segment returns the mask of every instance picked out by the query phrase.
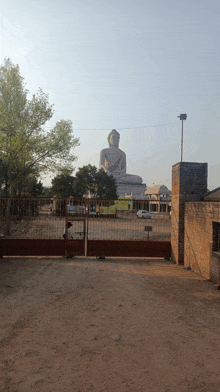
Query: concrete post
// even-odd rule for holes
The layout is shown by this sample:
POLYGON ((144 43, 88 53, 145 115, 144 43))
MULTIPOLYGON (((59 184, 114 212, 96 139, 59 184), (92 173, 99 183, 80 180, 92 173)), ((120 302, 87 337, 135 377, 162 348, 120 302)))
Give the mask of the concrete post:
POLYGON ((172 167, 172 191, 171 204, 172 208, 171 221, 171 259, 178 264, 184 264, 184 217, 185 201, 200 201, 207 192, 207 173, 208 165, 207 163, 179 162, 172 167))

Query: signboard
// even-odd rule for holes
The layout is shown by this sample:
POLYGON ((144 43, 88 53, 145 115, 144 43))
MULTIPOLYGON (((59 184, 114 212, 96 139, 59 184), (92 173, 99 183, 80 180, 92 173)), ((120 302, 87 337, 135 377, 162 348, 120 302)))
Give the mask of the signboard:
POLYGON ((126 199, 120 200, 120 198, 116 200, 115 199, 115 203, 117 211, 127 211, 132 210, 132 199, 130 199, 124 200, 126 199))
POLYGON ((84 214, 85 212, 85 207, 83 206, 77 205, 79 206, 69 206, 68 204, 67 209, 67 214, 84 214))
POLYGON ((101 215, 112 215, 116 213, 116 207, 114 204, 113 206, 105 207, 101 207, 100 210, 101 215))

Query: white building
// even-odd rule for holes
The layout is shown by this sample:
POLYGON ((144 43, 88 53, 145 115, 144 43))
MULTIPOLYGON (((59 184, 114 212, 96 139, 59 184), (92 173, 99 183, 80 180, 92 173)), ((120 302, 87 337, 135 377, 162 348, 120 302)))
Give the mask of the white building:
POLYGON ((164 185, 155 185, 151 187, 147 187, 145 194, 146 199, 149 201, 149 211, 151 212, 166 213, 170 213, 171 209, 171 190, 170 190, 164 185))

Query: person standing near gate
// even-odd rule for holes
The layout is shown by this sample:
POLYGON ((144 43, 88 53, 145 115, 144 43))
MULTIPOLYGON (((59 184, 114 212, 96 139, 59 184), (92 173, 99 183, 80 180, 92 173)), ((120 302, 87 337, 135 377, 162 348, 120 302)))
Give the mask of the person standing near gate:
MULTIPOLYGON (((72 227, 72 223, 71 222, 67 222, 67 239, 69 240, 74 238, 72 237, 70 228, 72 227)), ((65 229, 64 227, 64 232, 63 237, 65 240, 65 229)))

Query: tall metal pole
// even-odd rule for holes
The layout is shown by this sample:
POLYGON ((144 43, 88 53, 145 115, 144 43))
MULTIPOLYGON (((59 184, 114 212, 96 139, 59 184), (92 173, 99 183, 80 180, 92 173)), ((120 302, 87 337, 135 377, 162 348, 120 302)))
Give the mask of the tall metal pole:
POLYGON ((176 117, 180 118, 181 121, 182 119, 182 126, 181 141, 181 163, 183 160, 183 120, 186 120, 187 118, 187 114, 179 114, 181 115, 176 117))
POLYGON ((183 119, 182 121, 182 127, 181 142, 181 163, 183 160, 183 119))

